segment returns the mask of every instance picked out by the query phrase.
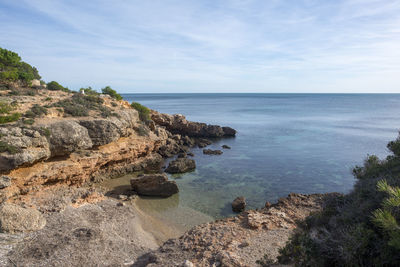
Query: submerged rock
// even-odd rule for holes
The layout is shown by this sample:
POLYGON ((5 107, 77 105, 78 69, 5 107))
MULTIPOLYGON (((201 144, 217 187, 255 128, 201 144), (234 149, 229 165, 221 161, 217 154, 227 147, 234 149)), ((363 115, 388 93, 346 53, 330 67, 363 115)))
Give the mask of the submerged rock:
POLYGON ((232 210, 235 212, 240 212, 244 211, 244 210, 246 206, 245 198, 242 196, 236 198, 235 199, 232 203, 232 210))
POLYGON ((0 206, 0 232, 4 232, 11 233, 21 232, 34 231, 42 229, 46 225, 46 220, 38 210, 31 208, 24 208, 14 204, 7 203, 0 206))
POLYGON ((195 161, 193 159, 183 158, 179 158, 175 160, 171 162, 170 162, 165 172, 170 173, 182 173, 191 171, 195 169, 196 167, 195 161))
POLYGON ((212 142, 210 140, 206 139, 198 139, 197 142, 197 144, 199 148, 203 148, 207 146, 212 144, 212 142))
POLYGON ((169 181, 166 174, 147 174, 145 175, 141 175, 136 178, 131 179, 130 181, 132 189, 138 193, 139 195, 152 196, 168 197, 174 194, 179 192, 177 185, 175 181, 169 181))
POLYGON ((220 155, 224 153, 220 150, 214 150, 208 149, 204 149, 203 152, 203 154, 212 155, 220 155))
POLYGON ((225 149, 231 149, 231 147, 227 145, 222 145, 222 148, 225 149))

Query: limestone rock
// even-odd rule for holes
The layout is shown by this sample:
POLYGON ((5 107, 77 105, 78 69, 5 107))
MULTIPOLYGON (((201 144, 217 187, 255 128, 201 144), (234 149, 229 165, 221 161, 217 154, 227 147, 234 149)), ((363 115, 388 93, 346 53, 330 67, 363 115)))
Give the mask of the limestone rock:
POLYGON ((154 111, 151 115, 152 120, 158 125, 166 127, 167 130, 174 134, 186 135, 190 137, 214 137, 233 136, 237 133, 235 130, 229 127, 221 127, 217 125, 208 125, 204 123, 192 122, 186 120, 185 116, 178 114, 172 115, 155 112, 154 111))
POLYGON ((232 210, 235 212, 240 212, 244 211, 244 210, 246 206, 245 198, 242 196, 236 198, 235 199, 232 203, 232 210))
POLYGON ((3 204, 0 208, 0 231, 2 232, 11 233, 33 231, 39 230, 44 227, 46 223, 45 219, 40 212, 35 209, 31 208, 24 208, 14 204, 3 204))
POLYGON ((210 155, 220 155, 224 153, 220 150, 214 150, 208 149, 204 149, 203 152, 203 154, 210 155))
POLYGON ((132 189, 138 193, 139 195, 152 196, 168 197, 179 192, 177 185, 175 181, 169 181, 166 174, 148 174, 146 175, 141 175, 136 178, 131 179, 130 181, 132 189))
POLYGON ((0 171, 8 171, 20 166, 29 165, 41 160, 48 159, 51 155, 50 153, 49 144, 46 137, 41 135, 39 132, 33 129, 28 129, 17 127, 0 127, 0 141, 10 147, 14 149, 14 152, 7 152, 0 153, 0 171))
POLYGON ((50 139, 50 147, 52 155, 57 156, 63 155, 67 155, 71 153, 80 149, 87 149, 92 147, 93 145, 92 141, 89 136, 87 129, 76 122, 71 120, 72 121, 61 121, 53 123, 48 126, 51 132, 50 139))
POLYGON ((86 128, 90 137, 92 141, 93 145, 98 146, 104 145, 110 143, 119 139, 120 137, 120 131, 118 127, 112 122, 109 120, 104 120, 100 119, 98 120, 82 120, 78 123, 86 128))
POLYGON ((175 160, 171 162, 170 162, 166 170, 164 170, 168 173, 182 173, 191 171, 195 169, 196 167, 195 161, 193 159, 183 158, 179 158, 175 160))
POLYGON ((3 189, 11 185, 11 177, 3 175, 1 176, 0 177, 0 189, 3 189))

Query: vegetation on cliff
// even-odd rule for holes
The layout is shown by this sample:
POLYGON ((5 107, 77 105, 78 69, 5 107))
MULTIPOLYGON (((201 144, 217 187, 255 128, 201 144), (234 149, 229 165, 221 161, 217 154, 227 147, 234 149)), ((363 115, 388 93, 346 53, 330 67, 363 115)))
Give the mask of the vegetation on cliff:
POLYGON ((0 48, 0 81, 6 81, 13 82, 18 80, 28 84, 34 79, 39 79, 41 78, 36 68, 32 66, 25 62, 21 61, 21 57, 16 53, 6 49, 0 48))
POLYGON ((391 154, 382 160, 373 155, 367 157, 363 165, 354 168, 353 173, 357 180, 352 192, 348 194, 326 202, 322 211, 311 215, 307 218, 298 231, 281 251, 281 255, 279 259, 281 263, 295 262, 298 266, 398 266, 400 259, 400 143, 400 136, 397 140, 390 142, 387 146, 391 154))
POLYGON ((138 111, 140 119, 145 122, 150 120, 150 109, 144 106, 139 103, 136 102, 132 102, 131 105, 134 109, 138 111))

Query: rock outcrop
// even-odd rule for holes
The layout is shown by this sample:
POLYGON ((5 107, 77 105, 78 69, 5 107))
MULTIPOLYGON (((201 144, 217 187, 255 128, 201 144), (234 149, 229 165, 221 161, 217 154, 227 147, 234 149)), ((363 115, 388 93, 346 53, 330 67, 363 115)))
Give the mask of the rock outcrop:
POLYGON ((220 150, 204 149, 203 152, 203 154, 210 155, 221 155, 224 153, 220 150))
POLYGON ((170 162, 168 166, 165 170, 165 172, 174 174, 175 173, 183 173, 191 171, 193 171, 196 167, 195 161, 193 159, 183 158, 179 158, 175 160, 170 162))
POLYGON ((208 138, 230 136, 235 136, 236 132, 235 130, 229 127, 221 127, 217 125, 208 125, 204 123, 192 122, 186 120, 185 116, 178 114, 172 115, 160 113, 153 111, 151 115, 152 120, 158 125, 166 127, 166 129, 172 133, 177 133, 182 135, 186 135, 190 137, 204 137, 208 138))
POLYGON ((0 176, 0 189, 3 189, 10 186, 11 184, 11 182, 12 178, 8 176, 4 175, 0 176))
POLYGON ((69 120, 64 120, 47 125, 46 129, 49 129, 49 136, 50 148, 52 156, 61 156, 70 154, 75 151, 82 149, 90 149, 93 145, 92 141, 88 133, 88 129, 82 126, 75 121, 69 120))
POLYGON ((235 198, 233 202, 232 203, 232 210, 235 212, 241 212, 245 210, 246 204, 245 198, 242 196, 235 198))
POLYGON ((264 255, 273 260, 278 256, 279 249, 283 247, 296 226, 296 221, 305 219, 310 213, 320 210, 325 199, 332 196, 328 194, 317 194, 311 195, 291 194, 286 198, 282 198, 276 203, 267 208, 246 211, 236 216, 197 226, 191 229, 178 239, 169 240, 157 250, 147 254, 138 259, 134 266, 182 266, 188 260, 196 266, 233 266, 238 267, 257 266, 256 261, 262 259, 264 255))
POLYGON ((132 178, 130 181, 132 189, 140 195, 149 196, 153 196, 168 197, 174 194, 178 193, 179 190, 175 181, 169 181, 166 174, 148 174, 144 175, 140 175, 136 178, 132 178))
POLYGON ((10 126, 12 127, 0 127, 0 140, 3 145, 8 147, 8 151, 0 153, 0 171, 8 171, 16 168, 20 166, 30 165, 42 160, 48 159, 51 155, 49 142, 46 137, 41 135, 40 132, 34 129, 29 129, 10 126))
POLYGON ((0 232, 12 233, 21 232, 34 231, 42 229, 46 225, 46 220, 40 212, 35 209, 31 208, 24 208, 14 204, 5 203, 0 206, 0 232))

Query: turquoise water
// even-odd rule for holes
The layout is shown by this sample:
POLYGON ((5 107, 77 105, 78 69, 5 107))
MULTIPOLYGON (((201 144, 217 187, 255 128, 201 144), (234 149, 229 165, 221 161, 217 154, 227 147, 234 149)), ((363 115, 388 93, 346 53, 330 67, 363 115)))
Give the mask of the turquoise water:
POLYGON ((203 155, 201 149, 194 149, 197 168, 194 172, 172 177, 180 186, 179 205, 189 207, 215 217, 227 216, 231 214, 230 203, 238 195, 246 196, 250 209, 262 207, 266 201, 274 202, 279 198, 293 192, 303 193, 348 192, 354 184, 354 179, 350 173, 355 164, 360 164, 367 154, 375 154, 382 157, 388 153, 386 147, 387 142, 396 138, 400 123, 400 95, 376 94, 351 95, 345 94, 125 94, 123 99, 139 102, 160 112, 184 114, 190 120, 234 127, 238 132, 237 137, 217 141, 209 148, 219 149, 224 144, 231 146, 232 150, 223 150, 224 154, 220 156, 203 155))

